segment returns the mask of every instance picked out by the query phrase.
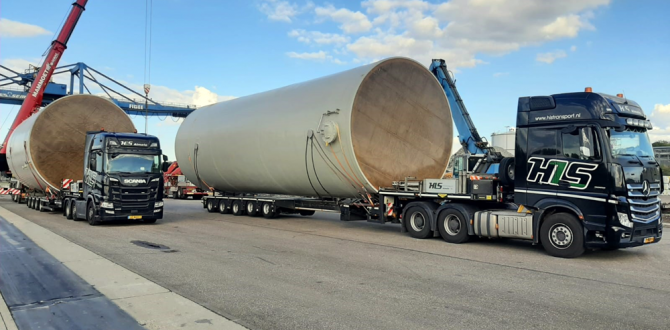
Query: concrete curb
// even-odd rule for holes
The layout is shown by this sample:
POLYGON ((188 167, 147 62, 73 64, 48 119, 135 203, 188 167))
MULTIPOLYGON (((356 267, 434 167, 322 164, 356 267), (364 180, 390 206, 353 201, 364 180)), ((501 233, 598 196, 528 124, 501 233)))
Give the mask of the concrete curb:
MULTIPOLYGON (((0 206, 0 215, 15 226, 39 246, 95 288, 148 329, 222 329, 241 330, 246 328, 211 311, 186 298, 156 284, 141 276, 54 233, 49 230, 5 209, 0 206)), ((1 306, 0 314, 7 324, 7 319, 1 306)), ((7 330, 16 330, 15 324, 13 328, 5 326, 7 330)), ((7 308, 3 300, 1 305, 7 308)), ((13 319, 9 313, 9 318, 13 323, 13 319)))
POLYGON ((0 330, 18 330, 18 328, 4 299, 0 292, 0 330))

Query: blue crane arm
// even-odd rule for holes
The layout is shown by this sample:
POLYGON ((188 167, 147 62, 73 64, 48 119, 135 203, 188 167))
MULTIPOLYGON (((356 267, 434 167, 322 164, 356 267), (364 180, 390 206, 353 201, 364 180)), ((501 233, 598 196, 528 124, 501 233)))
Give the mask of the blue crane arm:
POLYGON ((453 120, 458 131, 458 137, 460 144, 472 154, 487 154, 486 142, 482 140, 456 88, 455 83, 449 74, 444 60, 434 58, 429 69, 436 77, 442 86, 447 97, 451 110, 453 120))

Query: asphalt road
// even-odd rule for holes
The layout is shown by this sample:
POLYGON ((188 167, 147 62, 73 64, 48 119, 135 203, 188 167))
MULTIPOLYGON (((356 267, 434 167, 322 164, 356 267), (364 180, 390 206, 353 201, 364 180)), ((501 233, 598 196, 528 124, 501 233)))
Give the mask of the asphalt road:
POLYGON ((84 222, 71 222, 58 214, 40 213, 2 198, 0 205, 226 317, 253 329, 445 329, 450 328, 509 329, 630 329, 667 328, 670 323, 670 238, 649 246, 624 250, 591 252, 578 259, 560 259, 547 256, 540 247, 516 240, 481 240, 461 245, 448 244, 439 239, 417 240, 400 233, 397 225, 381 225, 362 222, 340 222, 334 214, 318 214, 312 217, 282 217, 274 220, 207 213, 196 200, 167 200, 166 218, 154 225, 130 223, 93 227, 84 222), (133 239, 167 245, 172 252, 160 252, 132 244, 133 239))

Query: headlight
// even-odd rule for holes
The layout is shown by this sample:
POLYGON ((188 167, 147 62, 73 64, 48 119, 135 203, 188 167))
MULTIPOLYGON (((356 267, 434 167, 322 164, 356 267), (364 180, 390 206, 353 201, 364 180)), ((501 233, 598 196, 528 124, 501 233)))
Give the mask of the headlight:
POLYGON ((157 177, 157 178, 152 179, 151 182, 154 182, 159 181, 160 178, 157 177))
POLYGON ((633 226, 633 222, 629 220, 627 213, 617 212, 618 219, 621 225, 626 226, 624 227, 632 228, 633 226))
POLYGON ((111 202, 103 202, 100 204, 101 208, 113 208, 113 203, 111 202))
POLYGON ((163 201, 159 201, 155 202, 155 207, 163 207, 164 203, 163 201))

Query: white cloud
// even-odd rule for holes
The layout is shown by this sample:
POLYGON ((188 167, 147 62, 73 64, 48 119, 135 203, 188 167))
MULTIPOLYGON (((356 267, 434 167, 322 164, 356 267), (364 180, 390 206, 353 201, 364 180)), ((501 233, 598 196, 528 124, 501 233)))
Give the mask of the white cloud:
POLYGON ((271 0, 267 0, 259 5, 258 8, 261 12, 267 15, 270 20, 281 21, 290 23, 295 16, 299 14, 299 7, 297 4, 286 1, 271 0))
POLYGON ((0 18, 0 37, 13 37, 17 38, 26 37, 33 37, 43 35, 49 35, 53 33, 39 26, 10 20, 5 18, 0 18))
POLYGON ((547 64, 551 64, 557 59, 568 57, 565 51, 561 50, 558 50, 550 52, 537 54, 536 60, 547 64))
POLYGON ((654 108, 650 114, 649 118, 652 123, 654 127, 665 129, 670 128, 670 104, 662 105, 664 104, 655 104, 654 108))
POLYGON ((336 9, 332 4, 325 7, 316 7, 315 12, 318 17, 325 18, 329 18, 336 22, 341 23, 340 28, 344 33, 351 34, 366 32, 372 28, 372 23, 368 20, 367 16, 359 11, 354 12, 344 8, 336 9))
MULTIPOLYGON (((427 64, 432 58, 444 58, 452 69, 474 66, 485 63, 477 57, 483 54, 501 56, 528 46, 536 46, 555 40, 576 37, 583 30, 594 29, 590 22, 593 16, 592 10, 609 4, 610 0, 573 0, 551 1, 503 0, 452 0, 437 4, 422 0, 369 0, 360 2, 365 14, 352 8, 340 8, 330 4, 316 7, 313 12, 317 23, 329 20, 338 23, 342 34, 322 30, 318 31, 292 30, 289 36, 331 54, 352 56, 351 62, 364 63, 392 56, 406 56, 427 64), (358 37, 349 37, 357 33, 358 37)), ((540 56, 538 60, 548 63, 565 56, 559 53, 540 56)))
POLYGON ((308 52, 300 53, 292 52, 288 52, 287 55, 288 56, 292 58, 302 59, 309 60, 325 60, 327 57, 327 53, 323 51, 318 51, 320 52, 308 52))
POLYGON ((305 43, 315 43, 319 45, 328 45, 332 44, 337 45, 341 45, 350 42, 350 37, 339 34, 333 33, 325 33, 317 31, 308 31, 301 29, 294 29, 288 33, 289 36, 295 38, 299 41, 305 43))

